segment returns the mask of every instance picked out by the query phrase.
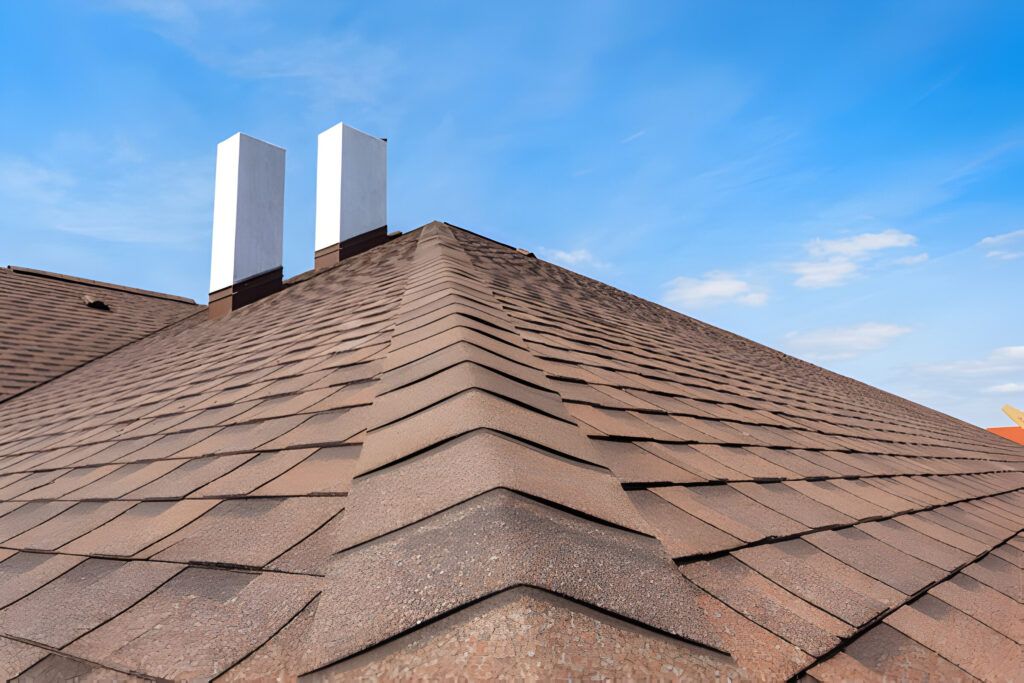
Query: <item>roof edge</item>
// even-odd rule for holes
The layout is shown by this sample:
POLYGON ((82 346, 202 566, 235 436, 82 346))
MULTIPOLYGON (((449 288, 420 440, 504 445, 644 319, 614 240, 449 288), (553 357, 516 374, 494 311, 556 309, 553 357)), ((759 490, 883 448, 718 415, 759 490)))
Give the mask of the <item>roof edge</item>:
POLYGON ((181 296, 137 288, 63 274, 13 265, 9 265, 7 269, 14 273, 79 284, 143 296, 190 304, 198 305, 193 299, 181 296))

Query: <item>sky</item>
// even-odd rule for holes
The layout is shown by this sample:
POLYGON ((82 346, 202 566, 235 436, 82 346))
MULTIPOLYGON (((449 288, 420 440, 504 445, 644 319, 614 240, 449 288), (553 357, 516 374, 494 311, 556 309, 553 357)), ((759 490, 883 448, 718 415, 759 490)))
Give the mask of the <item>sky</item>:
POLYGON ((389 228, 406 231, 435 219, 457 224, 664 305, 981 426, 1008 424, 999 407, 1024 403, 1024 49, 1024 4, 1013 2, 553 2, 292 2, 153 0, 63 1, 16 0, 0 3, 0 261, 189 296, 206 303, 216 143, 240 131, 287 148, 284 274, 308 271, 313 261, 316 135, 339 120, 389 140, 389 228))

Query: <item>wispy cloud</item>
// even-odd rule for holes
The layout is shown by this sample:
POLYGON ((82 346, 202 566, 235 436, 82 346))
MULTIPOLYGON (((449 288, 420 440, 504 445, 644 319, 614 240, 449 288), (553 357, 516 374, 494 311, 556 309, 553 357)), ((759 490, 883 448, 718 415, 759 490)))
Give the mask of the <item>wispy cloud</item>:
POLYGON ((208 67, 241 79, 276 81, 291 92, 301 94, 314 103, 329 106, 345 103, 369 104, 380 100, 384 91, 389 87, 399 66, 398 55, 392 47, 379 41, 370 41, 354 30, 325 30, 320 34, 305 35, 299 40, 289 40, 285 34, 268 30, 267 20, 261 13, 263 3, 249 1, 203 0, 111 0, 106 4, 113 9, 137 14, 150 21, 159 34, 208 67))
POLYGON ((957 78, 963 72, 964 66, 960 65, 933 84, 920 96, 913 102, 912 106, 916 106, 940 90, 944 88, 957 78))
POLYGON ((739 304, 749 306, 761 306, 767 301, 767 291, 756 288, 748 282, 730 273, 719 271, 706 273, 702 278, 678 277, 667 283, 665 292, 662 299, 666 305, 677 308, 690 309, 725 304, 739 304))
POLYGON ((634 141, 645 135, 647 131, 645 130, 639 130, 629 135, 620 141, 621 144, 626 144, 634 141))
POLYGON ((786 345, 795 352, 812 359, 829 360, 846 359, 856 357, 868 352, 879 350, 898 338, 911 332, 911 327, 887 323, 867 322, 853 326, 825 328, 800 332, 790 332, 785 337, 786 345))
POLYGON ((1006 394, 1019 393, 1024 394, 1024 382, 1010 382, 991 386, 985 389, 986 393, 1006 394))
POLYGON ((110 0, 107 4, 113 7, 141 14, 159 22, 166 24, 192 28, 196 20, 196 14, 193 8, 198 4, 185 0, 110 0))
POLYGON ((985 237, 977 244, 986 250, 986 257, 1001 260, 1013 260, 1024 256, 1024 229, 985 237))
POLYGON ((851 277, 858 270, 858 265, 850 259, 836 257, 827 260, 798 262, 792 265, 791 271, 799 276, 795 282, 797 286, 807 288, 817 288, 835 286, 841 284, 851 277))
POLYGON ((996 348, 983 358, 968 359, 945 363, 926 365, 921 369, 925 372, 950 376, 968 376, 972 377, 1001 376, 1024 371, 1024 345, 1017 346, 1007 346, 996 348))
POLYGON ((844 283, 854 276, 864 264, 885 250, 908 247, 916 244, 917 239, 914 235, 893 229, 883 231, 864 233, 847 237, 832 239, 816 239, 804 246, 811 259, 792 264, 791 269, 798 277, 795 283, 798 287, 815 288, 836 286, 844 283))
POLYGON ((929 260, 929 255, 926 251, 918 254, 899 258, 895 260, 895 263, 899 265, 907 265, 907 266, 920 264, 929 260))
POLYGON ((590 250, 583 248, 579 248, 568 251, 541 247, 538 250, 542 257, 550 261, 570 268, 582 266, 589 266, 597 268, 606 268, 608 264, 595 256, 590 250))
POLYGON ((0 218, 0 228, 49 230, 89 237, 103 241, 125 243, 182 244, 200 238, 208 228, 212 200, 210 171, 214 163, 209 159, 158 164, 126 164, 117 172, 84 176, 24 158, 0 158, 0 204, 14 208, 0 218))
POLYGON ((917 240, 915 236, 896 230, 891 230, 875 233, 865 233, 853 236, 829 240, 817 239, 808 244, 807 249, 812 256, 840 256, 850 258, 859 258, 881 250, 915 245, 917 240))

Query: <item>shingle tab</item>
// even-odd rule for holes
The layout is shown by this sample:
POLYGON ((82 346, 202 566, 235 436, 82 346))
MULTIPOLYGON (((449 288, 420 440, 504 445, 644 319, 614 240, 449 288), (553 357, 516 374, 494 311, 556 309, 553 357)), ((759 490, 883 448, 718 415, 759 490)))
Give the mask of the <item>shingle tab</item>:
POLYGON ((994 680, 1005 679, 1007 673, 1024 671, 1024 650, 1017 644, 971 617, 930 595, 925 595, 908 606, 902 608, 885 619, 887 623, 982 680, 994 680))
POLYGON ((184 568, 168 563, 142 562, 125 562, 112 560, 88 559, 53 581, 15 603, 0 611, 0 632, 19 637, 56 648, 60 648, 131 606, 184 568))

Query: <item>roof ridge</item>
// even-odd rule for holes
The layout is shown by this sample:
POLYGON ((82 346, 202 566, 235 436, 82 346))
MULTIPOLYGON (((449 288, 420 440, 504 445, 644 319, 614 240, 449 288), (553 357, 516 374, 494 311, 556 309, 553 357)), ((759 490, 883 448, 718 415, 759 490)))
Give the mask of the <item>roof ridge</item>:
POLYGON ((42 270, 10 265, 6 268, 13 273, 78 284, 154 298, 200 306, 191 298, 117 284, 42 270))
POLYGON ((333 562, 313 626, 328 645, 304 665, 315 670, 389 639, 460 606, 473 604, 486 594, 521 584, 553 591, 723 652, 725 646, 710 634, 694 602, 700 592, 682 576, 614 475, 608 470, 543 373, 491 291, 484 269, 475 268, 451 226, 436 222, 425 226, 418 238, 373 402, 333 562), (453 567, 417 570, 403 576, 404 585, 378 596, 371 585, 354 592, 349 577, 392 564, 408 553, 407 546, 437 533, 457 537, 481 525, 499 525, 496 539, 481 538, 453 567), (602 562, 563 566, 556 576, 539 569, 527 554, 511 551, 511 545, 533 544, 536 534, 559 538, 558 553, 592 554, 596 542, 603 554, 620 555, 625 548, 651 581, 641 587, 626 588, 616 563, 602 562), (443 602, 426 601, 409 615, 394 600, 419 591, 419 585, 441 574, 462 576, 464 567, 480 562, 500 562, 504 568, 492 583, 448 586, 443 602), (438 354, 472 336, 495 352, 489 359, 469 347, 437 364, 438 354), (489 367, 504 356, 528 371, 528 385, 489 367), (646 594, 653 584, 677 607, 660 614, 646 594), (365 623, 338 623, 338 614, 355 614, 374 624, 392 624, 382 630, 366 632, 365 623), (400 503, 381 504, 386 492, 403 491, 400 503), (566 537, 561 530, 567 523, 588 531, 566 537), (456 296, 479 304, 472 308, 456 300, 456 296))

